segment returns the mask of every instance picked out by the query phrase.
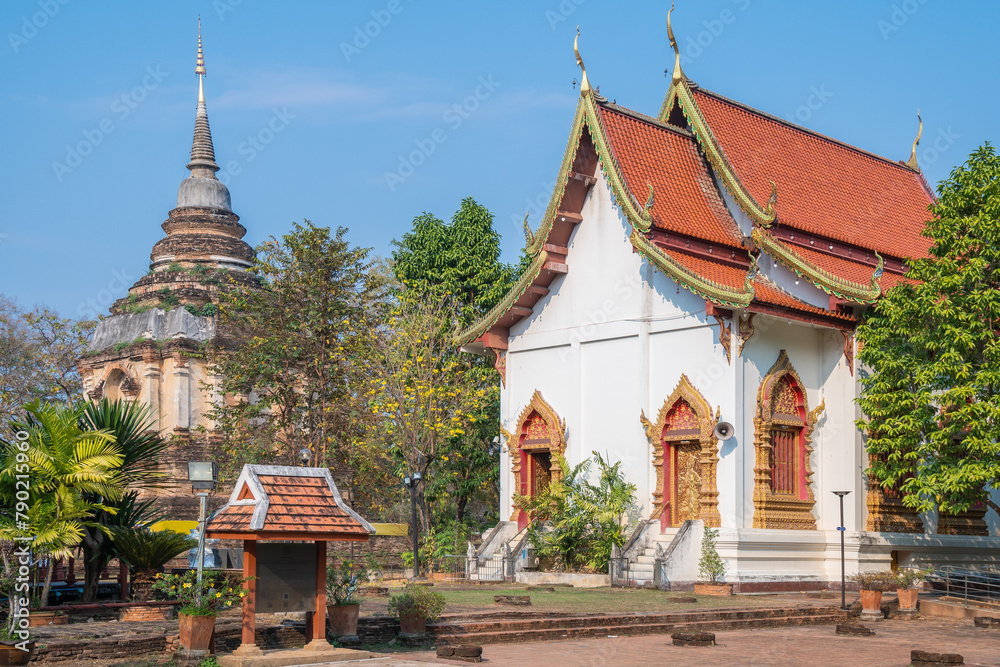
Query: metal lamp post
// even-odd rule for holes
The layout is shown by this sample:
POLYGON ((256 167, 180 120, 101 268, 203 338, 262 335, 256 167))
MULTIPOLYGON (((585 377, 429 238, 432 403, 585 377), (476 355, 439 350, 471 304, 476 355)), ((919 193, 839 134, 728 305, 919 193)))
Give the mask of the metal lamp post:
POLYGON ((418 545, 418 533, 417 512, 416 497, 415 493, 417 484, 422 480, 422 475, 420 471, 415 471, 408 476, 404 477, 404 485, 410 490, 412 518, 411 519, 412 545, 414 561, 414 578, 419 578, 420 574, 420 567, 418 545))
POLYGON ((302 448, 299 452, 299 457, 302 462, 303 466, 307 466, 310 462, 312 454, 310 448, 302 448))
POLYGON ((838 496, 840 505, 840 525, 837 530, 840 531, 841 547, 842 581, 842 609, 847 609, 846 600, 846 575, 845 552, 845 538, 846 528, 844 525, 844 497, 850 493, 850 491, 834 491, 833 493, 838 496))
POLYGON ((201 585, 203 577, 205 544, 205 536, 207 513, 207 498, 211 491, 215 489, 218 476, 218 465, 214 462, 204 462, 188 461, 188 479, 192 486, 192 491, 198 495, 200 500, 197 566, 198 600, 200 604, 201 590, 201 585))

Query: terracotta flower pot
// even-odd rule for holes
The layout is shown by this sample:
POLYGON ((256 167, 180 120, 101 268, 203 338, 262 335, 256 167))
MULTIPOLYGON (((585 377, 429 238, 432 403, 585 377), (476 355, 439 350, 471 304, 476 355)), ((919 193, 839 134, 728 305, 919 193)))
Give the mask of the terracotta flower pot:
POLYGON ((416 615, 408 615, 400 617, 401 634, 419 634, 425 632, 427 619, 425 617, 416 615))
POLYGON ((11 665, 27 665, 35 649, 35 642, 29 642, 27 645, 28 651, 23 651, 16 647, 16 642, 9 642, 5 641, 0 643, 0 665, 4 666, 11 665))
POLYGON ((721 584, 695 583, 693 592, 697 595, 720 596, 731 596, 733 593, 733 584, 721 584))
POLYGON ((333 635, 340 636, 353 636, 357 635, 357 631, 360 603, 351 603, 353 604, 333 605, 327 605, 327 611, 329 619, 330 631, 333 635))
POLYGON ((919 592, 918 588, 904 589, 901 588, 897 590, 897 595, 899 602, 900 611, 907 610, 915 611, 917 607, 917 600, 919 592))
POLYGON ((207 654, 211 652, 214 636, 215 616, 190 615, 181 613, 179 617, 179 630, 181 647, 190 651, 203 651, 207 654))
POLYGON ((882 591, 866 590, 862 589, 860 592, 860 598, 863 612, 880 613, 880 608, 882 595, 882 591))

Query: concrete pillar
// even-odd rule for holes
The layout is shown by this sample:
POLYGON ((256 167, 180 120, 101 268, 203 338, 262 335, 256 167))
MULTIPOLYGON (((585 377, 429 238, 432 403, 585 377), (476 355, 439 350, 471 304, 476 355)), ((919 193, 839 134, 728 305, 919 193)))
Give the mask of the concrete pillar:
POLYGON ((191 402, 190 379, 191 373, 186 361, 178 360, 175 366, 173 373, 175 380, 174 405, 176 418, 175 427, 180 428, 187 429, 191 428, 191 402))

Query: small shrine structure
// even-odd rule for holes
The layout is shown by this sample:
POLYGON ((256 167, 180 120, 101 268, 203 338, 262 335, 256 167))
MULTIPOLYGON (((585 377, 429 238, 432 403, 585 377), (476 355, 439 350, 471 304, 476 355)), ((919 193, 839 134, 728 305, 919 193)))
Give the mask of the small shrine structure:
POLYGON ((366 652, 335 648, 326 640, 326 543, 330 541, 367 541, 376 529, 344 503, 328 468, 249 465, 244 466, 227 503, 210 517, 206 526, 206 537, 210 539, 242 540, 244 548, 243 567, 244 587, 247 592, 243 605, 241 645, 231 655, 219 657, 219 663, 225 667, 248 667, 259 664, 278 665, 302 664, 302 652, 309 652, 309 663, 320 663, 369 657, 366 652), (311 565, 315 573, 314 585, 305 584, 313 599, 309 601, 307 632, 310 642, 300 651, 278 651, 265 653, 255 642, 255 613, 259 608, 258 589, 276 583, 259 579, 258 555, 265 542, 279 543, 287 549, 287 555, 272 555, 271 567, 265 576, 281 578, 278 569, 296 578, 295 582, 281 582, 282 586, 293 592, 283 594, 286 601, 297 590, 302 592, 302 566, 311 565), (314 543, 314 554, 305 546, 314 543))

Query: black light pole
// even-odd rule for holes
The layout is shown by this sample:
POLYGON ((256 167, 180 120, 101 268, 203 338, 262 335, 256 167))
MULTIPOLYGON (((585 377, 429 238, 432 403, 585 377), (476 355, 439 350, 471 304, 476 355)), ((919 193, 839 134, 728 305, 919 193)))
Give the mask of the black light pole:
POLYGON ((839 497, 840 505, 840 526, 837 528, 841 535, 841 553, 842 575, 842 609, 847 609, 846 600, 846 575, 845 552, 845 538, 846 528, 844 525, 844 497, 850 493, 850 491, 834 491, 833 493, 839 497))
POLYGON ((404 485, 410 489, 412 514, 411 521, 412 544, 414 563, 414 578, 419 578, 420 574, 420 567, 418 545, 418 531, 417 510, 415 490, 417 485, 422 480, 422 475, 419 471, 415 471, 409 476, 404 477, 404 485))

